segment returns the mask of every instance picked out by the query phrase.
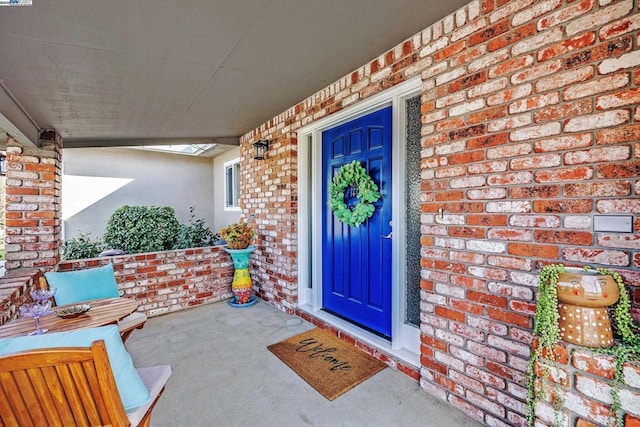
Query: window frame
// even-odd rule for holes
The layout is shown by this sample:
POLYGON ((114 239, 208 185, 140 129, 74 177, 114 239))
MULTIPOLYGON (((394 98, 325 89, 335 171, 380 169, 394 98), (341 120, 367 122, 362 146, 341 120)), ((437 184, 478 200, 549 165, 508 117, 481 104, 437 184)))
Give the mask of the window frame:
POLYGON ((224 211, 240 211, 241 209, 239 204, 240 192, 240 157, 224 162, 224 211), (229 170, 231 170, 231 179, 233 180, 232 187, 233 196, 236 204, 230 204, 229 197, 229 170))

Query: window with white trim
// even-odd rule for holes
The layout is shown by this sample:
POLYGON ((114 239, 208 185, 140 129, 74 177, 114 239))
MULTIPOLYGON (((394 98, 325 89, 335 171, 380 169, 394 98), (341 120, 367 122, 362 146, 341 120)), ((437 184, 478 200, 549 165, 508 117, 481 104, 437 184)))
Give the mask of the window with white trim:
POLYGON ((240 158, 237 158, 224 164, 225 172, 225 211, 239 211, 240 209, 239 201, 240 195, 240 158))

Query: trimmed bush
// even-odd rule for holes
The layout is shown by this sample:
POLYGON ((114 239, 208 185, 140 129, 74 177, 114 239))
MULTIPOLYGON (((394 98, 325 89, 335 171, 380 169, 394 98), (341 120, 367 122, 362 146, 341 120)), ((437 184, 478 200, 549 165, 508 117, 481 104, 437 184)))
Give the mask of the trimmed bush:
POLYGON ((65 241, 62 246, 62 259, 69 260, 92 258, 97 257, 105 248, 104 242, 99 238, 92 238, 90 233, 80 233, 79 236, 65 241))
POLYGON ((219 238, 219 235, 212 232, 207 226, 206 228, 204 219, 199 219, 195 220, 194 207, 190 207, 190 215, 189 224, 180 224, 179 230, 174 248, 175 249, 194 248, 214 245, 219 238))
POLYGON ((121 249, 128 253, 138 253, 162 251, 172 249, 177 237, 180 226, 176 218, 174 209, 170 207, 140 206, 125 206, 117 209, 108 220, 103 238, 107 246, 114 249, 121 249))

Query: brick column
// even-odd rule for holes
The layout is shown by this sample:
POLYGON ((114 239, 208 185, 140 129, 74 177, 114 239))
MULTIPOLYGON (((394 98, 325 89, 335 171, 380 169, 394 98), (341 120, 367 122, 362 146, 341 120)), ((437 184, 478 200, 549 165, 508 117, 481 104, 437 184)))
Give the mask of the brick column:
POLYGON ((62 139, 55 130, 44 130, 40 136, 40 148, 24 147, 10 136, 7 141, 6 210, 6 264, 7 274, 15 274, 17 270, 39 268, 50 271, 60 260, 61 230, 61 211, 62 139))

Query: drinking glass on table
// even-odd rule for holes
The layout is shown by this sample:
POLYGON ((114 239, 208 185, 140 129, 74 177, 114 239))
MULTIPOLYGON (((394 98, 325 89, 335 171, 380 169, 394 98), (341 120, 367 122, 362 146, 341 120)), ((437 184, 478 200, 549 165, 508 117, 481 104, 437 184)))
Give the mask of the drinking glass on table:
POLYGON ((38 335, 46 333, 49 329, 41 329, 39 323, 40 317, 48 315, 52 313, 51 309, 52 305, 51 297, 55 294, 57 288, 51 288, 47 289, 34 289, 30 291, 31 298, 34 302, 30 304, 25 304, 19 307, 19 312, 22 317, 32 317, 35 321, 35 330, 28 335, 38 335))
POLYGON ((25 304, 19 307, 19 312, 22 317, 29 317, 34 318, 35 322, 35 330, 27 335, 38 335, 46 333, 49 329, 41 329, 40 327, 39 320, 41 316, 44 316, 52 313, 51 309, 52 303, 49 299, 48 301, 44 302, 36 302, 28 304, 25 304))

